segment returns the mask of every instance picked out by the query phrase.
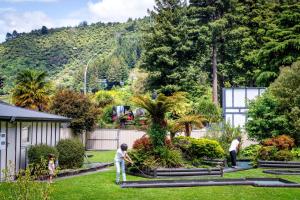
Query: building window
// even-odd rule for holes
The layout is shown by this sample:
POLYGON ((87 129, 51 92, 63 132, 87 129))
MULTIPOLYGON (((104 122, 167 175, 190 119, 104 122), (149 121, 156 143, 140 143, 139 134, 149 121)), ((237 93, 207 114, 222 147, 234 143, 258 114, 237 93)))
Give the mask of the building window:
POLYGON ((24 126, 26 127, 22 127, 22 135, 21 133, 22 137, 22 143, 29 143, 29 135, 31 130, 31 126, 24 126))

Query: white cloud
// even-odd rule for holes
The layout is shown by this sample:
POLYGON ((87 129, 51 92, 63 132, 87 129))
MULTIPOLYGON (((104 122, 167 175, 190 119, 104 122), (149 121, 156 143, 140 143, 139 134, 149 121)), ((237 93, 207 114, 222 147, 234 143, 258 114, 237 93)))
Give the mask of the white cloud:
POLYGON ((102 0, 100 1, 95 3, 91 2, 88 3, 88 8, 92 16, 91 17, 95 20, 99 20, 105 22, 122 22, 126 21, 129 17, 134 18, 142 17, 146 15, 147 15, 147 9, 151 9, 152 11, 154 4, 154 0, 102 0))
POLYGON ((12 32, 13 30, 17 30, 17 32, 28 32, 34 29, 38 29, 42 27, 44 25, 48 27, 50 27, 54 26, 54 24, 52 20, 44 13, 40 11, 25 12, 21 13, 18 12, 12 9, 2 9, 0 12, 0 36, 2 42, 7 32, 12 32))
POLYGON ((27 2, 55 2, 59 0, 0 0, 0 2, 7 2, 12 3, 27 2))
MULTIPOLYGON (((40 29, 44 25, 50 28, 60 27, 65 26, 74 26, 78 25, 81 21, 96 22, 100 21, 105 22, 122 22, 127 21, 128 18, 133 18, 144 17, 147 13, 147 9, 153 9, 154 4, 154 0, 98 0, 98 2, 88 2, 86 6, 73 12, 67 13, 65 18, 57 19, 53 16, 47 16, 44 12, 40 11, 36 11, 20 12, 12 8, 0 8, 0 42, 4 42, 6 33, 8 32, 12 33, 13 30, 17 30, 17 32, 29 32, 34 29, 40 29)), ((26 1, 37 2, 43 2, 60 1, 58 0, 0 0, 0 1, 15 2, 22 2, 26 1)))

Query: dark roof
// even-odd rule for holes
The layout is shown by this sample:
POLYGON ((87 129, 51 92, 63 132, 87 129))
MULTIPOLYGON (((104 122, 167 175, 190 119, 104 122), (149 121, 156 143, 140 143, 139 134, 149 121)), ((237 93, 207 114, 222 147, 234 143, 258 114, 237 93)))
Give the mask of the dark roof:
POLYGON ((27 109, 14 106, 6 103, 2 101, 0 101, 0 119, 10 120, 15 121, 13 120, 36 121, 56 121, 67 122, 71 120, 72 119, 64 117, 57 115, 50 114, 48 113, 35 111, 27 109))

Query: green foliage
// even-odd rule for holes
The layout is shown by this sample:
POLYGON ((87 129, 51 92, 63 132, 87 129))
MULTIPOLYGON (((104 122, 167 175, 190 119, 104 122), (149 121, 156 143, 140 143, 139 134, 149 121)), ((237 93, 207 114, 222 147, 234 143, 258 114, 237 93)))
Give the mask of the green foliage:
POLYGON ((157 157, 156 162, 160 164, 160 166, 169 168, 176 167, 180 167, 183 165, 183 161, 181 152, 178 150, 174 149, 170 149, 166 147, 161 147, 154 149, 155 156, 157 157))
POLYGON ((240 151, 239 157, 244 158, 250 159, 253 160, 257 157, 259 151, 262 146, 257 144, 253 144, 255 145, 251 145, 245 148, 240 151))
POLYGON ((49 154, 53 154, 56 160, 57 159, 59 158, 59 153, 55 147, 53 147, 43 144, 40 145, 30 146, 30 148, 28 150, 28 155, 29 163, 31 164, 38 165, 42 164, 42 160, 46 160, 47 162, 49 154))
POLYGON ((274 160, 276 152, 278 151, 276 147, 272 146, 263 146, 259 151, 258 158, 264 160, 274 160))
POLYGON ((278 79, 273 83, 271 85, 267 92, 266 92, 260 97, 255 101, 250 104, 248 115, 250 119, 246 125, 246 128, 248 132, 250 137, 260 140, 281 134, 285 134, 290 136, 295 139, 296 144, 299 145, 300 138, 299 131, 300 131, 299 126, 300 111, 299 107, 300 81, 300 63, 298 62, 289 67, 286 67, 282 69, 278 79))
POLYGON ((114 122, 112 121, 113 107, 113 106, 107 106, 102 110, 101 117, 101 121, 103 121, 105 123, 110 123, 114 122))
POLYGON ((195 113, 200 115, 204 117, 208 120, 209 123, 216 122, 220 121, 221 119, 221 108, 215 105, 210 99, 201 98, 194 104, 195 113))
POLYGON ((177 132, 179 131, 183 131, 185 132, 185 136, 190 137, 192 130, 193 127, 201 128, 200 129, 204 127, 204 125, 207 120, 201 116, 197 115, 183 115, 185 116, 180 116, 180 118, 176 120, 174 125, 173 125, 172 129, 177 132))
POLYGON ((0 45, 0 69, 5 79, 5 86, 2 91, 7 94, 14 85, 13 81, 17 72, 28 67, 33 68, 39 71, 46 71, 49 75, 58 85, 78 90, 82 89, 82 82, 84 65, 97 53, 97 57, 90 62, 88 73, 88 90, 99 87, 99 80, 106 78, 108 74, 113 75, 112 72, 118 72, 118 76, 113 77, 119 79, 125 79, 128 75, 128 70, 136 65, 142 53, 141 40, 141 30, 148 21, 141 19, 125 23, 109 23, 105 24, 101 22, 85 26, 48 29, 45 27, 41 30, 30 32, 32 33, 21 34, 1 44, 0 45), (114 66, 114 63, 122 63, 122 65, 114 66), (124 73, 120 76, 119 77, 119 73, 124 73), (127 29, 130 25, 131 29, 127 29), (123 71, 117 70, 121 68, 123 71))
POLYGON ((274 159, 278 161, 289 161, 293 160, 293 155, 290 151, 286 150, 280 150, 274 154, 274 159))
POLYGON ((179 137, 174 138, 174 142, 173 142, 175 146, 181 149, 184 154, 184 156, 190 160, 206 158, 214 159, 215 158, 222 158, 224 155, 224 151, 220 145, 217 141, 203 138, 199 139, 184 137, 181 136, 179 137))
POLYGON ((49 82, 46 79, 47 74, 44 72, 42 72, 34 70, 27 69, 18 73, 15 81, 16 85, 12 93, 12 98, 15 105, 21 107, 42 111, 44 111, 48 109, 49 100, 50 86, 49 82))
POLYGON ((155 147, 159 147, 164 145, 165 137, 166 139, 167 132, 166 128, 156 124, 153 124, 148 128, 147 133, 150 137, 152 143, 155 147))
MULTIPOLYGON (((42 166, 39 166, 37 168, 42 170, 40 171, 35 170, 33 175, 33 166, 29 165, 25 170, 21 169, 16 176, 16 180, 13 179, 14 175, 12 171, 6 170, 3 171, 4 177, 4 182, 0 184, 2 188, 7 188, 3 195, 0 191, 0 198, 4 200, 30 200, 28 199, 37 200, 49 200, 51 195, 54 191, 54 189, 50 183, 41 182, 35 180, 46 175, 45 170, 45 162, 42 166)), ((10 168, 13 169, 12 163, 10 168)))
POLYGON ((300 62, 296 62, 290 67, 283 67, 278 78, 275 82, 271 84, 270 89, 270 93, 272 93, 278 102, 278 107, 277 109, 281 116, 287 119, 287 124, 285 124, 285 129, 282 133, 289 135, 296 140, 296 144, 300 144, 300 99, 300 62))
POLYGON ((291 154, 292 153, 294 158, 299 159, 300 157, 300 148, 294 148, 291 150, 291 154))
POLYGON ((102 90, 98 91, 95 95, 95 100, 98 105, 98 106, 102 108, 113 103, 114 102, 114 98, 109 92, 104 90, 102 90))
POLYGON ((223 122, 223 126, 222 124, 212 124, 207 133, 206 137, 209 138, 213 139, 219 142, 222 147, 225 151, 226 156, 228 157, 229 155, 229 149, 231 142, 239 136, 241 136, 241 131, 240 127, 233 127, 228 123, 223 122))
POLYGON ((177 149, 173 148, 172 144, 171 144, 170 140, 166 139, 163 143, 165 144, 163 145, 157 146, 155 147, 152 143, 151 139, 148 137, 143 137, 135 141, 133 145, 133 150, 130 151, 129 154, 133 161, 134 161, 135 166, 132 166, 131 165, 131 170, 136 170, 135 167, 136 165, 137 166, 141 169, 145 169, 149 168, 152 169, 160 167, 178 167, 183 166, 184 161, 183 160, 181 151, 177 149))
POLYGON ((59 160, 59 164, 61 168, 79 168, 83 165, 84 157, 85 150, 83 145, 79 140, 73 139, 64 139, 66 140, 61 140, 57 145, 57 149, 59 153, 60 157, 59 160))
POLYGON ((250 103, 249 108, 248 114, 249 118, 248 122, 246 124, 246 129, 250 138, 256 139, 260 141, 260 140, 281 134, 286 132, 286 127, 288 127, 288 119, 278 111, 279 104, 278 100, 272 95, 268 92, 266 92, 256 100, 250 103))
POLYGON ((145 50, 143 57, 142 67, 151 73, 149 73, 149 83, 148 85, 150 89, 162 89, 159 91, 167 95, 168 95, 177 91, 186 91, 200 95, 203 89, 203 84, 206 84, 207 75, 198 68, 196 63, 197 57, 202 51, 197 42, 193 42, 192 38, 198 37, 191 31, 189 31, 189 21, 187 17, 187 6, 183 0, 172 0, 162 1, 160 0, 156 1, 155 12, 151 11, 151 19, 154 22, 145 30, 144 45, 145 50))
POLYGON ((82 94, 78 93, 74 91, 68 90, 60 90, 54 95, 52 103, 50 109, 53 113, 68 117, 72 119, 70 126, 75 133, 80 134, 84 130, 89 131, 93 130, 96 123, 97 117, 99 113, 95 106, 88 97, 82 94))
POLYGON ((190 152, 193 153, 191 154, 197 158, 212 158, 210 159, 217 158, 222 158, 224 154, 224 151, 218 142, 216 141, 203 138, 204 139, 193 139, 191 142, 190 152))

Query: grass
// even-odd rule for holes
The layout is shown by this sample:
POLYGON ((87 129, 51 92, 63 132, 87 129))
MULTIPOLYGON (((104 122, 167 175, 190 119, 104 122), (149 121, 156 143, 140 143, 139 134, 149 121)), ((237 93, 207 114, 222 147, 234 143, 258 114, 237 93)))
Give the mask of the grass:
MULTIPOLYGON (((115 174, 114 168, 111 168, 111 170, 79 177, 56 181, 54 185, 55 193, 53 194, 53 198, 59 200, 65 200, 69 199, 76 200, 87 199, 91 200, 106 199, 116 199, 120 200, 139 199, 147 200, 160 199, 166 200, 195 199, 199 199, 203 200, 208 199, 212 200, 213 199, 230 200, 234 199, 253 200, 273 199, 274 200, 278 199, 283 200, 300 200, 300 188, 260 188, 249 186, 226 186, 204 187, 178 188, 161 188, 139 189, 129 188, 131 189, 122 189, 118 186, 114 184, 115 174)), ((225 178, 256 177, 279 177, 300 183, 300 176, 276 176, 262 173, 262 169, 254 169, 246 171, 225 174, 225 178)), ((143 178, 128 176, 128 180, 140 180, 143 178)))
MULTIPOLYGON (((138 189, 130 188, 126 189, 122 189, 117 185, 114 184, 115 176, 115 168, 113 167, 106 171, 64 179, 57 179, 53 185, 54 192, 52 195, 52 199, 59 200, 99 200, 104 199, 133 200, 151 200, 155 199, 170 200, 182 200, 186 199, 191 200, 207 200, 230 200, 234 199, 241 200, 265 200, 269 199, 276 200, 300 200, 300 188, 261 188, 249 186, 225 186, 203 187, 179 188, 160 188, 138 189)), ((272 177, 281 178, 300 183, 300 176, 263 174, 262 169, 254 169, 249 170, 225 174, 224 178, 264 177, 272 177)), ((88 160, 95 162, 112 162, 115 152, 116 151, 90 151, 86 153, 95 155, 88 160)), ((143 180, 143 178, 131 176, 127 176, 127 180, 143 180)), ((0 186, 0 191, 4 192, 8 189, 0 186)))
POLYGON ((92 157, 89 157, 87 161, 85 158, 85 162, 89 161, 90 162, 113 162, 114 156, 116 152, 117 151, 86 151, 86 155, 92 155, 92 157))

